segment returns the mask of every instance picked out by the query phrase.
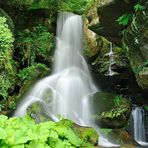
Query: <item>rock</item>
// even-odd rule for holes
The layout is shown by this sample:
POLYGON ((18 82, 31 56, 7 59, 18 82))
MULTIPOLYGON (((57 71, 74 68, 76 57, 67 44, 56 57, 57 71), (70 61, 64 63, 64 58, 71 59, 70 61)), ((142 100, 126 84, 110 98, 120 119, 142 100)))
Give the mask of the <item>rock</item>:
POLYGON ((121 16, 126 13, 130 13, 132 11, 132 7, 134 2, 129 2, 121 0, 116 0, 106 1, 98 0, 98 5, 97 3, 98 8, 97 10, 99 19, 99 23, 92 25, 89 28, 93 31, 99 35, 103 36, 110 41, 120 46, 122 45, 121 38, 122 40, 122 36, 121 34, 122 30, 126 28, 118 24, 118 22, 116 20, 121 16), (118 9, 121 8, 123 9, 118 9))
MULTIPOLYGON (((69 120, 65 119, 63 120, 61 120, 58 124, 66 125, 67 127, 71 127, 80 138, 83 139, 84 143, 87 143, 92 145, 97 146, 98 142, 99 135, 98 134, 93 128, 88 127, 84 127, 76 124, 69 120)), ((86 146, 84 147, 88 147, 90 146, 86 146)))
POLYGON ((148 14, 148 4, 146 1, 145 4, 145 8, 143 11, 139 11, 134 15, 132 23, 130 25, 124 34, 123 39, 124 46, 127 52, 126 52, 132 69, 135 74, 137 81, 140 87, 144 89, 148 89, 148 81, 146 77, 148 77, 148 72, 147 68, 148 66, 147 62, 148 56, 148 50, 147 52, 148 46, 148 24, 148 18, 147 20, 148 14))
POLYGON ((89 13, 83 16, 84 20, 83 18, 84 24, 84 28, 85 44, 85 50, 84 52, 89 61, 91 61, 95 59, 99 54, 103 46, 103 41, 101 37, 99 36, 94 32, 89 29, 89 26, 93 24, 95 24, 99 21, 98 18, 97 13, 97 9, 95 5, 95 3, 91 8, 89 12, 87 12, 89 13))
POLYGON ((134 147, 132 148, 139 146, 139 145, 127 131, 123 129, 113 129, 112 131, 107 134, 107 138, 112 142, 116 144, 119 144, 123 146, 127 146, 125 147, 130 146, 127 148, 134 147))
POLYGON ((127 56, 128 58, 133 71, 134 72, 139 86, 144 89, 148 89, 148 81, 147 76, 148 78, 148 72, 147 67, 148 67, 147 63, 148 55, 147 48, 148 50, 148 31, 147 33, 148 27, 148 23, 147 19, 148 15, 148 5, 146 2, 145 4, 145 10, 137 12, 134 17, 132 22, 128 29, 128 30, 125 31, 123 38, 124 46, 127 52, 127 56))
POLYGON ((139 72, 140 73, 136 76, 138 84, 138 85, 144 89, 148 89, 148 67, 144 68, 143 69, 143 70, 139 72))
POLYGON ((120 128, 124 126, 126 124, 130 114, 131 110, 131 106, 128 100, 120 96, 114 94, 103 92, 98 92, 91 96, 91 104, 94 116, 94 119, 97 124, 102 127, 109 128, 120 128))
POLYGON ((31 66, 23 70, 22 69, 22 73, 20 73, 20 79, 21 78, 22 80, 19 80, 18 85, 20 86, 17 86, 21 89, 17 91, 19 91, 19 92, 16 98, 14 99, 17 100, 18 100, 24 96, 25 94, 31 87, 36 81, 37 80, 42 78, 48 75, 50 71, 50 70, 46 65, 42 64, 38 64, 31 66), (23 78, 21 75, 25 73, 26 74, 24 78, 26 78, 24 79, 22 79, 23 78))

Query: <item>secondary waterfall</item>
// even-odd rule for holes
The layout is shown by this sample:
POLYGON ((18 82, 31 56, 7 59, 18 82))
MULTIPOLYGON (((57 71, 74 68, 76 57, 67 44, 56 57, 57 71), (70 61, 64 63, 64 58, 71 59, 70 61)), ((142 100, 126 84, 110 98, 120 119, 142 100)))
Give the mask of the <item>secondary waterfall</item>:
MULTIPOLYGON (((58 115, 61 115, 72 120, 81 125, 85 125, 94 127, 94 128, 98 129, 97 125, 94 124, 91 118, 91 110, 89 104, 89 96, 95 92, 99 91, 93 83, 90 74, 86 61, 82 55, 83 44, 83 27, 82 20, 81 16, 70 13, 63 13, 59 15, 57 23, 57 37, 55 57, 55 63, 53 67, 53 74, 39 81, 27 95, 19 105, 14 115, 15 116, 22 116, 26 114, 28 107, 32 104, 36 102, 40 103, 42 105, 47 116, 49 116, 52 120, 57 121, 59 120, 58 115)), ((109 147, 116 146, 111 143, 106 139, 100 136, 100 140, 99 144, 109 147)))
POLYGON ((113 45, 110 41, 110 52, 108 53, 109 57, 109 63, 110 61, 109 70, 109 76, 115 75, 114 74, 114 72, 111 67, 114 61, 113 56, 113 45))
POLYGON ((148 143, 146 141, 146 136, 145 138, 146 133, 145 132, 144 117, 144 109, 143 111, 142 107, 135 107, 132 112, 132 114, 134 125, 134 139, 141 145, 145 146, 147 145, 148 147, 148 143))

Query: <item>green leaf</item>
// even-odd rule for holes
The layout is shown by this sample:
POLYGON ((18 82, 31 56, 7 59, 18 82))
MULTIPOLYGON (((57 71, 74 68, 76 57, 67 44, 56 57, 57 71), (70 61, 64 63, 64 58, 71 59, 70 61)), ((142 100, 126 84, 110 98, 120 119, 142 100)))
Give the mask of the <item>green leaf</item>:
POLYGON ((6 139, 7 135, 6 131, 2 128, 0 126, 0 139, 6 139))
POLYGON ((119 25, 123 25, 124 26, 128 25, 128 24, 132 18, 134 16, 131 14, 125 14, 121 16, 116 20, 119 24, 119 25))
POLYGON ((134 7, 134 9, 136 12, 139 11, 143 10, 144 8, 145 7, 140 4, 136 4, 134 7))

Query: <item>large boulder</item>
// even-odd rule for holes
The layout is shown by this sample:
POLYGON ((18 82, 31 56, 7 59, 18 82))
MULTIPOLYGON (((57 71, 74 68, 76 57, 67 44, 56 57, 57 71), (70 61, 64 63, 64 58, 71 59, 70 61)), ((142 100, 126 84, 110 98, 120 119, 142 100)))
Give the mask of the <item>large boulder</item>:
POLYGON ((103 92, 99 92, 92 95, 91 100, 91 105, 93 112, 94 116, 93 117, 95 121, 99 126, 107 128, 120 128, 124 126, 127 122, 131 111, 131 106, 128 100, 120 96, 114 94, 103 92))
POLYGON ((98 0, 98 4, 97 5, 98 9, 97 10, 99 19, 99 23, 93 25, 89 27, 91 30, 95 32, 99 35, 103 36, 109 40, 110 41, 115 43, 116 44, 121 46, 122 44, 121 40, 122 38, 121 31, 126 28, 126 27, 119 25, 117 21, 116 20, 121 16, 126 13, 129 13, 133 11, 132 7, 135 2, 133 0, 132 2, 124 0, 116 0, 106 1, 98 0), (118 9, 121 8, 123 9, 118 9))

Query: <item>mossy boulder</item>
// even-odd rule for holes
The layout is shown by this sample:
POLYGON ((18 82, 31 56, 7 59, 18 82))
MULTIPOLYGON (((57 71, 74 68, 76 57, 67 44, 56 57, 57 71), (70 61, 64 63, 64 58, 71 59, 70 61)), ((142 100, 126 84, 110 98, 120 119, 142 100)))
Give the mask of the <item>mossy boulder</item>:
POLYGON ((93 112, 93 117, 95 121, 99 126, 107 128, 120 128, 124 126, 127 122, 131 111, 131 106, 128 100, 120 96, 113 94, 105 92, 99 92, 92 95, 91 100, 91 105, 93 112))
POLYGON ((39 63, 37 64, 35 64, 32 66, 25 68, 18 73, 19 80, 17 81, 19 81, 18 84, 20 87, 19 95, 18 96, 19 98, 23 96, 36 81, 37 80, 42 78, 46 76, 50 73, 50 70, 46 65, 39 63))
POLYGON ((126 130, 121 128, 122 129, 101 129, 101 131, 106 138, 111 142, 115 144, 120 145, 120 147, 124 147, 133 148, 137 147, 140 145, 133 139, 132 135, 129 134, 126 130))

